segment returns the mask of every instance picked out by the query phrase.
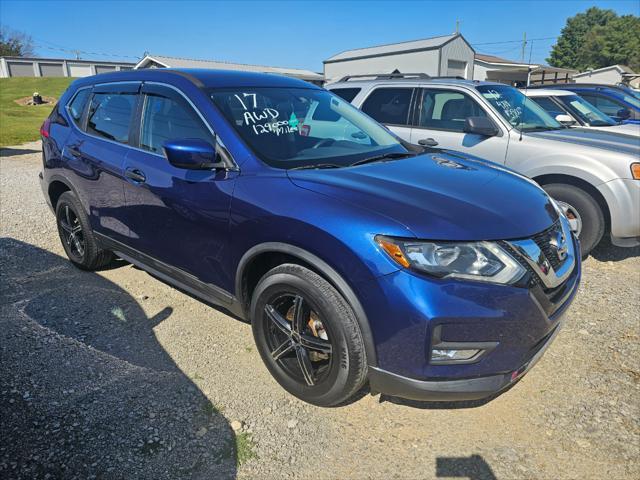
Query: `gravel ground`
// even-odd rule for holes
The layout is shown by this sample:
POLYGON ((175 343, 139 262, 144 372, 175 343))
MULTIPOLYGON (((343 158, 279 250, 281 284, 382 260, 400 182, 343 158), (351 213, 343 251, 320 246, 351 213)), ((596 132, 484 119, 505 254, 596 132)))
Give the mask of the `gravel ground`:
POLYGON ((267 373, 253 345, 250 326, 180 292, 126 263, 98 273, 79 272, 65 260, 52 217, 36 180, 41 163, 38 143, 3 150, 0 166, 0 263, 1 269, 0 370, 0 478, 162 478, 269 479, 274 478, 477 479, 640 478, 640 250, 602 246, 585 262, 582 288, 566 319, 565 327, 537 366, 515 387, 487 404, 463 406, 419 403, 367 396, 344 408, 324 409, 309 406, 286 394, 267 373))

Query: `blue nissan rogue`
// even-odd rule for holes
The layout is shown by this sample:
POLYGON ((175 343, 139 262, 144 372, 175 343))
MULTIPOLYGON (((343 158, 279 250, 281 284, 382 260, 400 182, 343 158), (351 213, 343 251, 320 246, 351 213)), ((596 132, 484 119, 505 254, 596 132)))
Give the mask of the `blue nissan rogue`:
POLYGON ((255 343, 268 370, 288 392, 314 405, 333 406, 347 402, 368 386, 370 391, 419 400, 444 401, 482 399, 499 393, 519 379, 540 357, 559 330, 560 319, 574 297, 580 278, 580 248, 565 218, 544 191, 527 178, 470 156, 408 145, 342 99, 307 82, 275 75, 225 71, 160 69, 105 74, 76 80, 68 89, 41 128, 43 143, 42 191, 55 214, 61 242, 71 262, 83 270, 100 269, 119 256, 167 282, 251 322, 255 343))

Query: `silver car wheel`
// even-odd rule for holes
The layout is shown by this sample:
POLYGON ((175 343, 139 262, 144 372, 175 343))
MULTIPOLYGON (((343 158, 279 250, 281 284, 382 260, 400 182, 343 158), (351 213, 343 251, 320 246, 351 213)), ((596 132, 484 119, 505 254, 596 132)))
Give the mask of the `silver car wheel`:
POLYGON ((582 220, 578 210, 571 205, 565 202, 559 200, 555 200, 558 205, 563 213, 567 217, 571 229, 578 238, 582 230, 582 220))

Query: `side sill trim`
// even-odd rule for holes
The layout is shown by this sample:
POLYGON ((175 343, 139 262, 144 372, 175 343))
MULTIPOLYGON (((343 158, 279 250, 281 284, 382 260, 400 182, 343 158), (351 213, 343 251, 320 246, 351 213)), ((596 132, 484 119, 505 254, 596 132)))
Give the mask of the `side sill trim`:
POLYGON ((93 232, 101 246, 111 250, 122 258, 169 283, 194 295, 203 300, 226 308, 237 316, 244 317, 236 297, 220 287, 201 281, 189 273, 158 260, 101 233, 93 232))

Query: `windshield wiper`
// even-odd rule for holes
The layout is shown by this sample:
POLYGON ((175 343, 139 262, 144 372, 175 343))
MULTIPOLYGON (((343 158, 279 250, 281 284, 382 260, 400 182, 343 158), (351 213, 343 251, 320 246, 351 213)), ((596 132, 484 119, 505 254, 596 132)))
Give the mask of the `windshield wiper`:
POLYGON ((344 166, 342 165, 327 163, 322 163, 320 164, 313 164, 300 166, 291 168, 290 170, 295 170, 316 169, 324 169, 337 168, 341 168, 344 166))
POLYGON ((415 156, 417 154, 409 152, 403 153, 389 153, 375 156, 362 159, 355 162, 349 166, 356 166, 364 164, 376 162, 386 160, 393 160, 398 159, 415 156))

